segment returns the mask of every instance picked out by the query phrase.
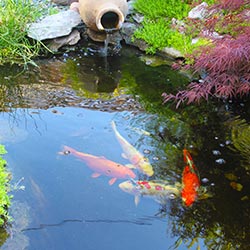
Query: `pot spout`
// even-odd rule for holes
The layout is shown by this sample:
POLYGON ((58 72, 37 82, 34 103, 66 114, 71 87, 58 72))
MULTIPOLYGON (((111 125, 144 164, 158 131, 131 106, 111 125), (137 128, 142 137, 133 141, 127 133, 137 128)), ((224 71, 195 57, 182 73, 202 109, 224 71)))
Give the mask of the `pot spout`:
POLYGON ((79 0, 79 11, 83 21, 88 28, 98 32, 102 32, 104 31, 109 32, 120 29, 123 23, 128 11, 128 5, 126 0, 94 0, 96 1, 90 0, 79 0))
POLYGON ((107 10, 103 10, 100 14, 96 19, 96 25, 98 29, 98 30, 103 31, 103 30, 108 31, 116 30, 120 29, 124 21, 124 17, 122 13, 117 9, 118 10, 113 10, 109 9, 107 10))

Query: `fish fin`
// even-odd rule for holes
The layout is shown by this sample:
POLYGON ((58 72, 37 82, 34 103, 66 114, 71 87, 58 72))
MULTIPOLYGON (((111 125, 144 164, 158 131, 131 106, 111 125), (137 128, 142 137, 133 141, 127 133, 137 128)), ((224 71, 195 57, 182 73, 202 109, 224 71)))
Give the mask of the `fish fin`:
POLYGON ((114 121, 112 119, 111 124, 111 126, 113 130, 116 130, 116 125, 114 121))
POLYGON ((132 169, 136 169, 136 166, 132 164, 126 164, 125 166, 128 168, 132 169))
POLYGON ((140 201, 140 195, 135 195, 135 204, 137 207, 140 201))
POLYGON ((128 159, 128 158, 125 153, 123 153, 121 154, 124 159, 128 159))
POLYGON ((113 185, 117 179, 118 178, 113 178, 109 180, 109 185, 113 185))
POLYGON ((98 173, 93 173, 91 176, 92 178, 96 178, 100 176, 102 174, 98 173))

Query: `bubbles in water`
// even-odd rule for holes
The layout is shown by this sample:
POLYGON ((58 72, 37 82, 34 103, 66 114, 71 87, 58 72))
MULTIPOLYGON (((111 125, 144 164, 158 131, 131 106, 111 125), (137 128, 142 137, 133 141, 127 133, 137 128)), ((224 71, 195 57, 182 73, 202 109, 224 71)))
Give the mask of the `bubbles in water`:
POLYGON ((158 161, 160 159, 156 156, 154 156, 153 159, 154 161, 158 161))
POLYGON ((209 182, 209 179, 207 178, 202 178, 202 180, 201 181, 205 184, 209 182))
POLYGON ((215 161, 215 162, 219 164, 225 164, 227 162, 222 158, 220 158, 215 161))
POLYGON ((213 155, 221 155, 221 152, 218 150, 214 150, 212 151, 213 155))
POLYGON ((147 149, 146 148, 143 152, 145 153, 143 154, 150 154, 151 151, 147 149))

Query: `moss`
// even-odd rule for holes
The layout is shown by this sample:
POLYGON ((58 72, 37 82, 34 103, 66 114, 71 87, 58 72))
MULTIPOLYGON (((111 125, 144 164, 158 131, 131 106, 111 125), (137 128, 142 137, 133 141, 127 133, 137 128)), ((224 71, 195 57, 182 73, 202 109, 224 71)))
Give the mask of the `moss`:
POLYGON ((0 226, 3 226, 4 222, 7 221, 8 217, 8 212, 7 210, 10 205, 10 197, 8 194, 8 189, 9 175, 5 168, 6 164, 6 162, 2 157, 2 155, 7 153, 3 145, 0 145, 0 226))
POLYGON ((186 16, 187 16, 188 12, 190 9, 189 5, 186 2, 188 1, 178 0, 167 0, 169 1, 163 0, 146 0, 148 1, 142 0, 136 0, 134 4, 134 9, 151 19, 155 19, 161 17, 163 17, 169 20, 173 18, 181 19, 186 16))
POLYGON ((146 1, 142 0, 137 0, 134 4, 134 8, 145 16, 144 22, 142 23, 143 27, 136 30, 134 34, 134 38, 141 39, 145 41, 149 46, 146 51, 148 53, 154 54, 157 50, 161 50, 165 47, 173 47, 179 50, 184 54, 190 51, 191 47, 191 36, 186 36, 177 31, 171 28, 171 21, 173 18, 182 19, 188 15, 190 8, 186 1, 178 0, 172 0, 168 1, 162 0, 150 0, 146 1))

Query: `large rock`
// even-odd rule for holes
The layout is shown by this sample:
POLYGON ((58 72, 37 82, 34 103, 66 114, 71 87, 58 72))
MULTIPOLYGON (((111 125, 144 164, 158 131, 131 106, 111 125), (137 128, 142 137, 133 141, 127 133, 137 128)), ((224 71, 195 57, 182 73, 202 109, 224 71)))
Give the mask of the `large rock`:
POLYGON ((75 11, 71 10, 66 10, 68 11, 63 11, 57 14, 45 17, 45 18, 38 22, 30 24, 28 28, 28 36, 34 39, 39 41, 56 38, 65 36, 69 35, 74 27, 81 23, 81 18, 79 14, 75 11))
POLYGON ((192 19, 203 19, 207 16, 208 16, 209 13, 207 7, 208 9, 208 4, 206 2, 202 2, 201 4, 195 7, 188 13, 188 17, 192 19))

